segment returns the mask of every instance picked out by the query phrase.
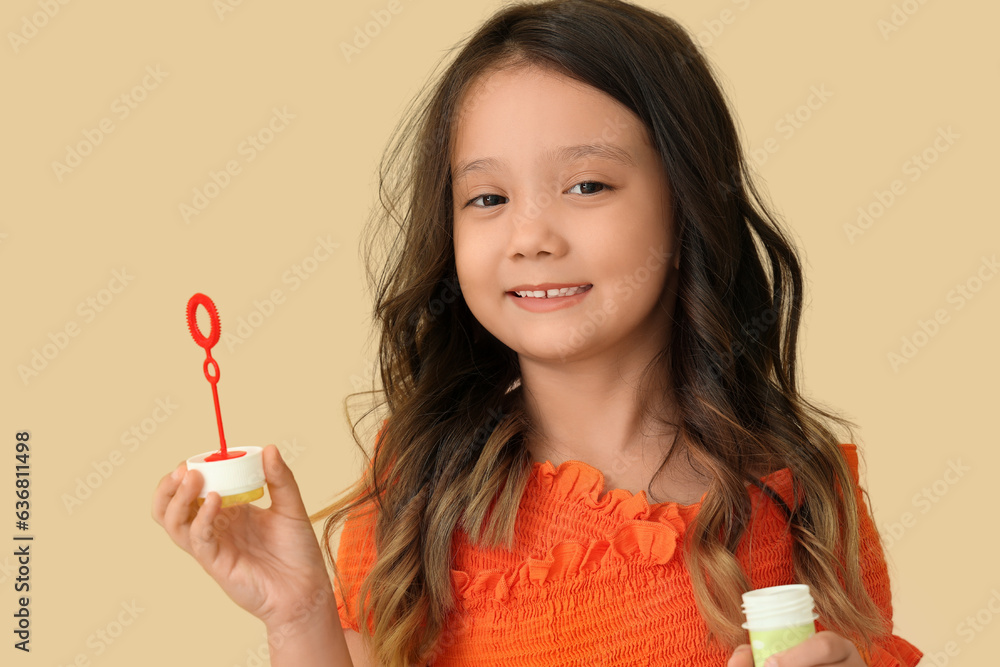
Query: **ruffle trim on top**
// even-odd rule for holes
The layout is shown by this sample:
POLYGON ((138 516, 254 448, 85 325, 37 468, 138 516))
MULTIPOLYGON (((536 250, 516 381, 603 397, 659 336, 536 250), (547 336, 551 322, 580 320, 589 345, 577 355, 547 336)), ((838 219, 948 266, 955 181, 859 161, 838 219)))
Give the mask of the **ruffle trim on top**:
POLYGON ((517 568, 480 571, 473 578, 463 571, 451 570, 452 583, 458 599, 463 600, 491 593, 495 601, 507 601, 512 588, 522 582, 544 587, 554 582, 591 574, 616 562, 647 562, 653 564, 664 564, 669 562, 675 551, 680 532, 670 525, 637 522, 621 526, 609 539, 594 541, 588 544, 570 541, 557 543, 542 559, 529 558, 517 568))
POLYGON ((609 523, 617 526, 608 537, 586 543, 570 540, 557 543, 541 558, 529 558, 517 567, 481 571, 472 576, 463 571, 451 570, 452 583, 458 599, 462 600, 487 595, 498 601, 507 601, 512 588, 521 584, 544 587, 556 582, 592 574, 601 569, 614 567, 613 563, 639 562, 654 565, 667 564, 674 555, 683 532, 698 510, 705 495, 695 504, 686 506, 671 502, 650 505, 644 490, 636 494, 622 489, 614 489, 604 494, 604 476, 599 470, 583 462, 572 460, 564 462, 557 468, 549 461, 532 463, 531 478, 525 493, 541 493, 547 496, 585 505, 595 512, 609 518, 609 523))
POLYGON ((706 494, 693 505, 682 505, 675 502, 649 503, 645 489, 635 494, 623 489, 615 489, 605 492, 605 478, 600 470, 582 461, 570 460, 562 463, 556 469, 550 461, 532 463, 532 482, 549 495, 585 504, 598 513, 627 520, 636 519, 661 522, 664 515, 671 515, 683 525, 686 519, 694 516, 706 494))
MULTIPOLYGON (((686 528, 700 509, 707 492, 695 504, 685 505, 672 501, 650 504, 644 489, 635 494, 623 489, 613 489, 604 493, 604 475, 600 470, 584 462, 569 459, 556 467, 549 461, 532 463, 531 477, 524 494, 537 493, 583 505, 609 519, 608 523, 617 526, 608 537, 587 543, 570 540, 558 542, 541 558, 528 558, 518 566, 480 571, 472 575, 464 571, 451 569, 451 580, 457 599, 463 601, 483 596, 491 596, 498 601, 507 601, 514 586, 527 585, 542 587, 628 562, 664 565, 673 558, 686 528)), ((763 482, 785 499, 791 496, 791 473, 786 467, 761 478, 763 482)), ((841 444, 849 464, 856 477, 857 458, 854 444, 841 444)), ((759 490, 750 487, 751 494, 759 490)))

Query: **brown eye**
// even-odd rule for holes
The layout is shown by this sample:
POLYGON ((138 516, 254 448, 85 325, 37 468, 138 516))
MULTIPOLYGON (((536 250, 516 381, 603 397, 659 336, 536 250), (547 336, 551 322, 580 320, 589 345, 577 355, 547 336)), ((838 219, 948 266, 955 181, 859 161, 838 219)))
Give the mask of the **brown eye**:
POLYGON ((585 195, 590 194, 594 194, 603 190, 611 190, 612 188, 604 183, 587 181, 589 182, 582 182, 575 185, 570 190, 571 193, 574 188, 580 186, 582 191, 579 193, 585 195), (596 190, 595 191, 594 186, 600 186, 600 189, 596 190), (587 187, 587 192, 582 190, 587 187))
POLYGON ((489 199, 495 202, 492 206, 486 205, 482 206, 476 205, 477 207, 486 208, 495 206, 503 202, 496 202, 495 199, 507 199, 499 195, 491 194, 485 194, 487 195, 482 195, 467 202, 467 205, 472 204, 480 199, 484 200, 489 199))

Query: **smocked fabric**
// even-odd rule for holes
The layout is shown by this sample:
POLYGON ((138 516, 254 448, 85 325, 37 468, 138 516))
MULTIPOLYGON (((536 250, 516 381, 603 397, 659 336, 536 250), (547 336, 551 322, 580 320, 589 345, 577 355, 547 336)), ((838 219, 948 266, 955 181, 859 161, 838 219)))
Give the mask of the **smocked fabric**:
MULTIPOLYGON (((530 478, 517 512, 514 550, 474 548, 460 528, 454 532, 450 573, 457 604, 430 663, 435 667, 512 666, 516 667, 682 665, 688 667, 725 665, 731 653, 706 642, 708 627, 699 614, 682 551, 682 539, 706 497, 689 506, 670 502, 650 504, 644 490, 635 494, 619 488, 604 492, 604 475, 597 469, 581 461, 566 461, 557 467, 547 461, 533 463, 530 478)), ((754 518, 735 555, 755 588, 794 583, 791 544, 782 510, 756 486, 749 486, 754 518)), ((343 628, 358 631, 357 607, 360 582, 373 564, 373 514, 354 512, 345 523, 338 548, 337 567, 345 587, 334 586, 343 628)), ((892 619, 889 575, 876 528, 864 510, 860 515, 863 582, 886 619, 892 619)), ((878 667, 914 666, 923 653, 903 638, 889 633, 880 638, 875 653, 864 656, 867 664, 878 667)), ((761 479, 789 504, 793 493, 787 467, 761 479)), ((856 482, 859 468, 855 444, 840 445, 856 482)), ((822 615, 817 621, 817 631, 825 630, 822 615)))

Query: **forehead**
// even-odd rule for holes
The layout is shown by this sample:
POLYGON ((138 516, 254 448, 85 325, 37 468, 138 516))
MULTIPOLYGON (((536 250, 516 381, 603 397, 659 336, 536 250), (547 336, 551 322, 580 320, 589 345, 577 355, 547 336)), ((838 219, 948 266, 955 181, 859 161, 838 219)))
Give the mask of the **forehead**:
POLYGON ((536 67, 518 67, 482 74, 473 81, 459 103, 453 128, 451 165, 482 157, 529 151, 549 150, 553 147, 586 144, 611 144, 621 146, 633 154, 643 145, 649 145, 645 128, 633 112, 607 94, 589 85, 553 71, 536 67))

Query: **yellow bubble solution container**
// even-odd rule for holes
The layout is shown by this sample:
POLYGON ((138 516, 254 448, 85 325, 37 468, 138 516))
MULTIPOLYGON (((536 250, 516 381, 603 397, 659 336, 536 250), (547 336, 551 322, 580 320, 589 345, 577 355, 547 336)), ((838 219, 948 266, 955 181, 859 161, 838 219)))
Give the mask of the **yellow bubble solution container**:
POLYGON ((245 447, 229 447, 227 458, 221 458, 218 452, 206 452, 187 459, 187 469, 197 470, 203 475, 204 483, 196 502, 200 508, 209 492, 214 491, 221 495, 222 507, 226 507, 250 502, 263 497, 265 481, 262 459, 262 448, 253 446, 245 447))
POLYGON ((741 626, 749 631, 750 643, 755 667, 762 667, 769 656, 797 645, 815 634, 815 620, 819 616, 813 612, 814 602, 807 584, 793 584, 756 589, 742 594, 744 615, 748 621, 741 626))

